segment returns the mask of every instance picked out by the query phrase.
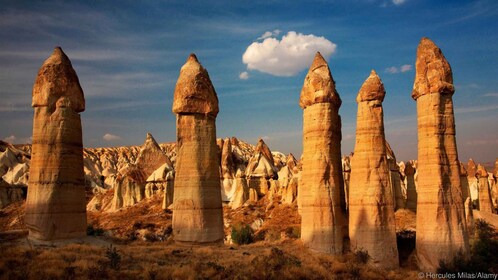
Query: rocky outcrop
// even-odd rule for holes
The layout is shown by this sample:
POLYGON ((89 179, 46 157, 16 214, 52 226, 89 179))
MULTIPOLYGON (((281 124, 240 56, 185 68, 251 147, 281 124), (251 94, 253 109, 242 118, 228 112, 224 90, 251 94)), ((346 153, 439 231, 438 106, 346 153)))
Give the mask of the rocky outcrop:
POLYGON ((403 195, 403 190, 401 174, 400 169, 397 163, 395 155, 388 142, 385 140, 387 159, 389 168, 389 172, 391 184, 391 194, 393 195, 394 209, 396 210, 405 208, 406 204, 403 195))
POLYGON ((81 120, 79 113, 85 110, 85 101, 79 81, 70 61, 61 48, 57 47, 52 54, 44 63, 40 69, 33 88, 32 106, 34 107, 33 134, 29 184, 26 205, 25 223, 28 228, 30 238, 42 240, 52 240, 82 237, 86 235, 86 209, 81 120))
POLYGON ((413 161, 408 161, 405 165, 404 173, 405 173, 406 196, 406 201, 405 208, 414 212, 418 211, 417 210, 417 190, 415 177, 416 173, 416 163, 413 161))
POLYGON ((135 162, 120 169, 113 186, 114 190, 114 196, 112 206, 112 210, 117 210, 123 207, 129 207, 152 195, 154 191, 154 184, 149 184, 149 187, 146 193, 147 178, 163 165, 166 164, 167 173, 173 169, 171 162, 150 133, 147 133, 145 142, 141 147, 135 162))
MULTIPOLYGON (((349 235, 352 248, 362 248, 367 250, 372 259, 374 265, 390 269, 399 267, 395 225, 394 206, 392 191, 391 170, 387 155, 387 146, 384 133, 383 111, 382 104, 385 94, 384 85, 374 70, 361 87, 356 100, 358 104, 356 135, 356 142, 353 157, 351 161, 351 170, 349 202, 349 235)), ((395 159, 391 150, 392 165, 396 165, 395 159)), ((398 176, 397 181, 401 181, 398 176)))
POLYGON ((175 89, 172 112, 177 114, 177 152, 172 226, 174 240, 178 242, 200 243, 219 242, 224 239, 222 205, 220 190, 220 164, 219 149, 216 144, 216 129, 215 120, 219 110, 217 95, 206 70, 201 65, 193 53, 182 67, 175 89))
POLYGON ((483 212, 493 213, 494 208, 492 203, 492 199, 490 189, 488 178, 488 173, 482 164, 478 164, 477 168, 476 175, 478 181, 479 195, 479 210, 483 212))
POLYGON ((469 159, 468 163, 467 164, 467 180, 469 188, 469 194, 473 202, 477 202, 478 199, 479 189, 478 183, 476 175, 477 169, 477 165, 474 161, 473 159, 469 159))
POLYGON ((321 54, 317 53, 305 79, 300 96, 300 107, 304 110, 303 117, 303 147, 302 170, 302 183, 298 191, 300 201, 299 206, 302 219, 301 226, 301 238, 305 246, 317 251, 333 254, 343 254, 343 240, 347 234, 347 226, 345 200, 341 162, 341 120, 338 113, 341 101, 328 66, 321 54))
POLYGON ((465 202, 469 196, 470 198, 470 193, 469 184, 467 176, 468 175, 464 165, 462 162, 459 162, 459 172, 461 185, 462 193, 462 197, 465 202))
POLYGON ((267 194, 270 189, 271 181, 278 179, 278 169, 275 167, 272 153, 266 144, 263 139, 259 139, 256 147, 252 156, 249 160, 246 170, 246 175, 249 183, 249 187, 254 189, 258 192, 258 197, 261 197, 267 194))
POLYGON ((350 161, 352 157, 352 155, 348 156, 346 156, 342 157, 342 163, 343 179, 344 183, 345 201, 347 209, 349 209, 349 194, 350 180, 351 168, 350 161))
POLYGON ((230 207, 233 209, 236 209, 242 206, 249 198, 249 187, 248 187, 244 172, 243 171, 239 171, 236 173, 236 177, 233 183, 234 187, 233 185, 234 191, 233 198, 230 203, 230 207))
POLYGON ((418 46, 416 64, 416 74, 412 96, 417 101, 418 133, 418 190, 416 249, 419 268, 424 271, 434 271, 441 260, 449 261, 461 250, 465 256, 469 251, 469 243, 460 183, 459 166, 455 134, 455 126, 452 97, 454 90, 451 67, 438 47, 429 39, 423 38, 418 46))

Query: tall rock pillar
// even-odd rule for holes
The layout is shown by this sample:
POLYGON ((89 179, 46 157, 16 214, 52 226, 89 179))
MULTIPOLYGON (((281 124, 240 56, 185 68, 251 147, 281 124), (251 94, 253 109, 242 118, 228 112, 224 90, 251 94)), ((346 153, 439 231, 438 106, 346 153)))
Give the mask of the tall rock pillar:
POLYGON ((85 99, 76 73, 69 59, 58 46, 49 58, 44 62, 39 71, 32 92, 32 106, 34 110, 32 149, 30 174, 26 205, 25 222, 29 231, 29 237, 41 240, 52 240, 84 237, 86 233, 86 204, 84 182, 82 135, 81 121, 79 113, 85 110, 85 99))
POLYGON ((434 271, 439 264, 440 259, 451 260, 460 249, 467 255, 469 251, 469 243, 464 211, 460 181, 458 156, 455 135, 455 124, 452 97, 454 90, 451 67, 438 47, 429 39, 423 38, 418 46, 416 64, 416 74, 412 96, 417 101, 418 133, 418 187, 416 251, 420 269, 427 271, 434 271))
POLYGON ((349 195, 349 234, 352 248, 362 248, 367 250, 372 259, 374 265, 385 268, 391 269, 399 266, 395 227, 394 204, 391 185, 389 163, 387 157, 384 129, 382 104, 385 94, 384 85, 373 70, 361 88, 357 97, 358 107, 356 133, 356 142, 353 157, 351 161, 351 171, 349 195))
POLYGON ((174 98, 172 111, 177 115, 177 157, 174 187, 173 218, 172 223, 174 240, 180 242, 203 243, 218 242, 224 240, 220 178, 219 168, 220 164, 220 159, 216 142, 216 129, 215 120, 218 113, 218 99, 214 88, 211 82, 207 71, 201 65, 194 54, 191 54, 181 69, 174 93, 174 98))
POLYGON ((488 173, 484 166, 478 163, 476 175, 478 182, 479 200, 478 198, 479 204, 479 210, 483 212, 493 213, 493 207, 491 194, 490 187, 488 179, 488 173))
POLYGON ((303 135, 302 184, 299 190, 300 194, 300 204, 302 220, 301 225, 301 238, 304 244, 313 250, 333 254, 343 254, 343 239, 347 234, 346 210, 341 161, 341 120, 338 112, 341 102, 328 66, 321 54, 317 53, 305 79, 300 98, 300 106, 304 110, 303 119, 303 135))

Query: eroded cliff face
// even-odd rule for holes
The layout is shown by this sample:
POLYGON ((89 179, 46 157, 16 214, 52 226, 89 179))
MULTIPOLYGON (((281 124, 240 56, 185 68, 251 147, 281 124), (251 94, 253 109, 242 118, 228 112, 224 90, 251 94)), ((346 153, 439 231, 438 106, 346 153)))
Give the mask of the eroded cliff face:
POLYGON ((459 165, 455 135, 455 124, 452 97, 454 90, 451 67, 438 47, 429 39, 423 37, 417 49, 416 74, 412 97, 417 101, 418 129, 418 158, 417 171, 418 175, 417 222, 416 250, 420 268, 429 271, 434 271, 440 260, 449 260, 460 250, 467 255, 469 251, 468 234, 465 220, 463 199, 459 172, 459 165))

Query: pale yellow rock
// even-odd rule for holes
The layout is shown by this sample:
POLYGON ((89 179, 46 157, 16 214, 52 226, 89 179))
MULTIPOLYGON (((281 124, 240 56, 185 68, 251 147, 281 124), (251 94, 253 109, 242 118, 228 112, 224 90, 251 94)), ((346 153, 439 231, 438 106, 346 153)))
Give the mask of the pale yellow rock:
POLYGON ((236 209, 242 206, 249 198, 249 188, 243 172, 237 172, 236 177, 234 181, 234 193, 233 198, 230 203, 230 207, 233 209, 236 209))
POLYGON ((350 162, 352 155, 348 156, 346 156, 342 157, 342 167, 344 184, 345 200, 346 206, 348 210, 349 208, 349 193, 350 181, 351 167, 350 162))
POLYGON ((455 126, 452 96, 454 92, 452 73, 450 66, 439 48, 429 39, 423 38, 418 46, 416 64, 416 74, 412 97, 417 101, 418 133, 418 162, 417 167, 418 179, 416 251, 419 267, 423 271, 435 271, 441 260, 449 261, 461 250, 465 256, 469 253, 469 244, 459 172, 459 165, 455 134, 455 126))
POLYGON ((206 71, 199 63, 195 55, 191 55, 181 70, 176 86, 173 103, 173 112, 177 114, 177 154, 175 172, 173 214, 172 224, 174 240, 178 242, 199 243, 222 242, 224 238, 220 178, 220 164, 219 149, 216 143, 216 130, 215 119, 218 112, 218 100, 213 86, 206 71))
MULTIPOLYGON (((373 70, 361 88, 357 97, 358 107, 356 133, 356 142, 354 152, 351 162, 351 171, 349 195, 349 235, 352 248, 362 248, 367 251, 372 258, 372 263, 376 266, 389 269, 393 269, 399 266, 396 236, 395 221, 390 169, 387 153, 387 144, 384 133, 383 111, 382 104, 385 94, 384 86, 376 73, 373 70)), ((394 156, 391 150, 391 156, 397 168, 394 156)))
POLYGON ((301 226, 301 239, 306 246, 313 250, 338 255, 342 254, 344 248, 343 241, 347 234, 347 227, 345 199, 341 163, 341 121, 338 111, 341 104, 340 98, 335 88, 335 84, 327 64, 321 55, 317 53, 305 79, 300 98, 300 105, 303 110, 303 146, 302 169, 302 184, 298 191, 300 202, 299 208, 302 219, 301 226))
POLYGON ((25 223, 29 231, 29 237, 41 240, 52 240, 84 237, 86 233, 86 203, 84 185, 84 176, 81 119, 79 113, 85 110, 85 101, 79 81, 70 61, 61 48, 57 47, 52 54, 44 63, 40 69, 33 88, 32 106, 34 107, 33 135, 29 184, 26 205, 25 223))
POLYGON ((142 170, 147 177, 151 175, 155 171, 163 165, 166 164, 172 169, 172 164, 167 155, 163 152, 158 144, 151 134, 147 133, 145 142, 141 147, 141 149, 135 162, 136 167, 142 170))
POLYGON ((468 175, 464 165, 462 162, 459 162, 459 166, 460 166, 459 170, 461 185, 462 193, 462 197, 465 202, 467 198, 470 197, 470 193, 469 184, 467 176, 468 175))
POLYGON ((398 164, 397 164, 395 155, 387 141, 385 141, 386 148, 387 158, 389 169, 391 185, 391 192, 394 198, 394 210, 405 208, 406 205, 403 195, 401 183, 401 175, 398 164))
POLYGON ((477 166, 473 159, 469 159, 468 163, 467 164, 467 178, 469 189, 469 196, 471 197, 472 201, 476 201, 477 202, 479 195, 479 188, 477 179, 476 174, 477 170, 477 166))
POLYGON ((477 169, 476 176, 478 181, 479 191, 479 211, 484 212, 492 213, 494 212, 491 195, 489 183, 488 178, 488 173, 482 164, 478 164, 477 169))
POLYGON ((415 180, 415 176, 416 170, 414 165, 415 165, 413 161, 408 161, 406 164, 404 172, 406 177, 405 177, 407 193, 406 195, 407 197, 406 201, 405 208, 414 212, 418 211, 417 210, 417 192, 415 180))

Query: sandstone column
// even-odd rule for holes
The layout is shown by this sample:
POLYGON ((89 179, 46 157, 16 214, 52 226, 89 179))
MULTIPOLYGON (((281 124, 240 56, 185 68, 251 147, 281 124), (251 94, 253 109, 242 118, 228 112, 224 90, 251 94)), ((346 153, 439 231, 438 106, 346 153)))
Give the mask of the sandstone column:
POLYGON ((341 120, 338 112, 341 102, 328 66, 321 54, 317 53, 305 79, 300 98, 300 107, 304 110, 303 117, 303 135, 302 184, 299 190, 300 207, 302 219, 301 228, 301 238, 304 244, 313 250, 334 254, 343 254, 343 239, 347 234, 347 226, 345 200, 341 162, 341 120))
POLYGON ((50 240, 85 237, 86 233, 86 201, 85 196, 81 121, 79 113, 85 110, 85 99, 76 73, 72 67, 71 63, 60 47, 56 47, 52 55, 44 63, 40 69, 33 88, 33 94, 32 104, 34 108, 33 133, 30 175, 26 206, 25 222, 29 230, 29 237, 42 240, 50 240))
POLYGON ((459 165, 455 135, 455 126, 452 97, 454 90, 451 67, 438 47, 429 39, 423 38, 418 46, 416 64, 416 74, 412 96, 417 101, 418 129, 418 188, 416 250, 420 269, 424 271, 434 271, 441 259, 450 260, 461 249, 465 255, 469 252, 468 234, 465 219, 459 172, 459 165))
POLYGON ((416 170, 414 165, 416 164, 412 161, 408 161, 406 164, 405 170, 406 182, 406 189, 407 197, 406 201, 405 208, 414 212, 418 211, 417 210, 417 191, 415 177, 416 170))
POLYGON ((357 97, 358 107, 356 133, 356 142, 353 156, 351 162, 351 170, 349 196, 349 234, 352 248, 362 248, 367 250, 372 259, 374 265, 385 268, 391 269, 399 266, 396 238, 394 207, 390 176, 390 168, 387 156, 384 129, 382 104, 385 94, 384 86, 374 70, 361 87, 357 97))
POLYGON ((177 157, 174 187, 173 218, 172 222, 174 241, 198 243, 218 242, 224 240, 220 178, 220 159, 216 142, 216 131, 215 120, 218 113, 218 99, 214 88, 211 82, 207 71, 200 64, 195 55, 191 54, 186 63, 181 69, 174 93, 173 112, 177 114, 177 157))
POLYGON ((479 211, 491 213, 493 213, 493 207, 490 189, 488 178, 488 173, 482 164, 478 164, 477 169, 476 176, 478 181, 479 199, 479 211))

